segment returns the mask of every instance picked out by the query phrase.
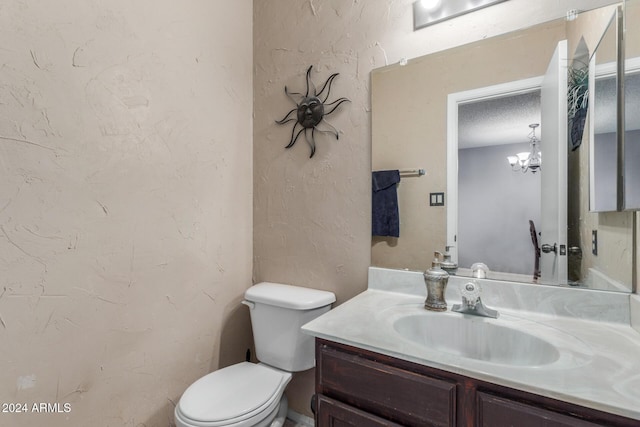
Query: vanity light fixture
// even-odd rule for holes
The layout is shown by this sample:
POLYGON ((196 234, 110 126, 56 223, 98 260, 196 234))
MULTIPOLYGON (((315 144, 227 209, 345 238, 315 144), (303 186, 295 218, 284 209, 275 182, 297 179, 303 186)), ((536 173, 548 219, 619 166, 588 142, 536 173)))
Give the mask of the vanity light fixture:
POLYGON ((419 2, 422 7, 426 10, 429 11, 433 11, 435 10, 441 6, 442 0, 420 0, 419 2))
POLYGON ((528 126, 532 129, 528 136, 530 144, 530 152, 522 152, 512 156, 508 156, 507 159, 512 168, 513 171, 520 171, 524 173, 530 171, 534 174, 541 169, 541 165, 542 161, 541 156, 541 152, 539 146, 541 141, 536 137, 536 128, 540 125, 537 123, 533 123, 528 126))
POLYGON ((414 31, 439 22, 449 19, 489 6, 506 1, 507 0, 445 0, 418 0, 413 3, 414 27, 414 31))

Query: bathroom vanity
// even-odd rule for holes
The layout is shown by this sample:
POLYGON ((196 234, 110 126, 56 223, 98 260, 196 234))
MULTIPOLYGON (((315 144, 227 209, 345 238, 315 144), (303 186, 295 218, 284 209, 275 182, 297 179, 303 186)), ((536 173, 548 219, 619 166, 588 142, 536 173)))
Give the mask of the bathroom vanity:
POLYGON ((509 426, 526 427, 530 426, 615 427, 640 425, 640 421, 631 419, 506 387, 372 352, 320 339, 316 340, 316 401, 318 426, 337 426, 342 422, 349 425, 364 426, 509 426))
MULTIPOLYGON (((303 327, 304 331, 316 337, 316 417, 318 426, 533 426, 640 426, 640 334, 629 326, 629 296, 615 293, 568 290, 563 288, 482 281, 484 303, 500 312, 499 319, 487 319, 450 312, 429 312, 423 308, 425 292, 421 274, 372 268, 368 290, 303 327)), ((458 287, 467 279, 452 277, 447 290, 448 305, 459 302, 458 287)))

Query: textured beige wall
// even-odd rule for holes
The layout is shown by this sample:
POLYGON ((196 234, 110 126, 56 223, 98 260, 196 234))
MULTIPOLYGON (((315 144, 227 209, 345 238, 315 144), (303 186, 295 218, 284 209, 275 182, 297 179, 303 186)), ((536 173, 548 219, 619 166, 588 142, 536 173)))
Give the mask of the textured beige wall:
POLYGON ((174 403, 189 384, 214 368, 242 359, 250 339, 248 316, 239 303, 246 288, 251 285, 252 213, 252 1, 215 2, 199 0, 172 2, 113 0, 70 0, 63 2, 4 0, 0 9, 0 403, 26 403, 31 413, 33 403, 70 403, 70 413, 0 414, 1 426, 166 426, 172 423, 174 403))
MULTIPOLYGON (((398 62, 402 58, 412 58, 561 17, 571 8, 587 9, 614 2, 606 0, 539 1, 513 0, 415 32, 412 28, 412 0, 254 0, 254 281, 271 280, 336 291, 339 303, 365 289, 370 256, 371 150, 369 73, 373 69, 398 62), (330 116, 330 121, 341 131, 339 142, 324 134, 317 137, 318 148, 314 158, 309 160, 309 151, 303 139, 290 150, 283 149, 290 139, 291 126, 278 126, 273 122, 281 118, 294 106, 283 92, 285 84, 294 91, 304 90, 304 73, 309 65, 314 65, 313 82, 321 85, 332 72, 340 72, 332 91, 335 97, 346 96, 352 101, 330 116)), ((307 372, 295 378, 288 391, 292 408, 309 415, 308 404, 313 388, 313 372, 307 372)))

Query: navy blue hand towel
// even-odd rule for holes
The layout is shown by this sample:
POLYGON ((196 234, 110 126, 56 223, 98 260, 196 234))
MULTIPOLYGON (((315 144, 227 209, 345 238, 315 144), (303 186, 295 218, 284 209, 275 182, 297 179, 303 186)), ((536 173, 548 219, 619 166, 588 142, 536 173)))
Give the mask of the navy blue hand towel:
POLYGON ((399 216, 397 192, 396 186, 400 181, 400 175, 398 170, 388 170, 384 171, 376 171, 372 173, 372 236, 384 236, 399 237, 399 216))

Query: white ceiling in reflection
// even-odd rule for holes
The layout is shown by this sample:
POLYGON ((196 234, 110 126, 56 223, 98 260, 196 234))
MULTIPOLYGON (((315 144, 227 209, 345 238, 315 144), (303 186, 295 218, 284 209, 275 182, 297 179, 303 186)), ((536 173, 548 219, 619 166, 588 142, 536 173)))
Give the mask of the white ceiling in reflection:
MULTIPOLYGON (((598 79, 596 83, 596 104, 594 128, 596 134, 604 133, 615 132, 616 128, 615 103, 615 77, 598 79)), ((626 130, 636 130, 640 129, 640 103, 636 100, 640 100, 640 71, 634 73, 625 75, 624 83, 625 97, 625 126, 626 130)))
MULTIPOLYGON (((540 91, 526 93, 463 104, 459 106, 459 142, 459 149, 472 148, 494 145, 529 142, 528 136, 530 132, 529 123, 541 123, 540 112, 540 91)), ((594 126, 597 134, 615 131, 615 79, 606 79, 598 79, 595 99, 596 106, 594 126)), ((640 129, 640 102, 627 102, 625 106, 626 130, 635 130, 640 129)), ((625 94, 627 99, 640 99, 640 72, 625 76, 625 94)), ((536 136, 541 137, 542 123, 540 128, 536 129, 536 136)))
POLYGON ((613 76, 606 78, 600 78, 596 80, 595 88, 594 121, 594 130, 595 134, 611 133, 616 131, 616 99, 616 78, 613 76))
POLYGON ((640 129, 640 71, 636 71, 634 74, 625 74, 625 130, 636 130, 640 129))
MULTIPOLYGON (((537 91, 485 100, 459 105, 458 130, 458 143, 459 149, 517 143, 525 143, 529 141, 528 135, 531 131, 529 124, 541 122, 540 103, 540 90, 537 91)), ((536 135, 540 138, 541 126, 536 131, 536 135)))

